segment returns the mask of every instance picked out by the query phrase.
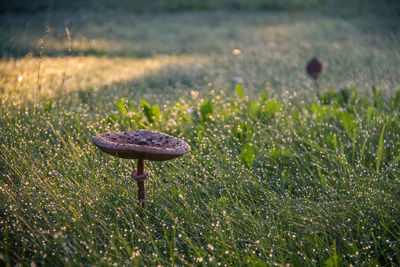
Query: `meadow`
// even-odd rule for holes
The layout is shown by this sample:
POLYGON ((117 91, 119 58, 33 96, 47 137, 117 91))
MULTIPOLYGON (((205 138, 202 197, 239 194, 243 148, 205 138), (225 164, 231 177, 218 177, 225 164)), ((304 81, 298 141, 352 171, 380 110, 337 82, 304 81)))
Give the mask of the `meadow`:
POLYGON ((107 5, 102 8, 90 6, 80 7, 73 0, 70 8, 51 7, 28 1, 27 10, 16 5, 0 15, 0 263, 6 266, 22 265, 169 266, 230 266, 234 265, 263 266, 393 266, 400 265, 400 16, 392 1, 366 1, 366 6, 357 1, 321 1, 338 5, 315 6, 313 1, 282 0, 283 5, 259 5, 260 1, 221 1, 190 1, 190 6, 181 1, 157 1, 148 5, 136 0, 132 6, 107 5), (129 175, 136 162, 108 156, 91 143, 91 136, 110 131, 134 131, 139 129, 156 130, 181 138, 192 147, 189 154, 169 162, 147 162, 147 208, 142 212, 137 204, 137 185, 129 175), (325 65, 317 87, 305 73, 305 63, 316 55, 325 65))

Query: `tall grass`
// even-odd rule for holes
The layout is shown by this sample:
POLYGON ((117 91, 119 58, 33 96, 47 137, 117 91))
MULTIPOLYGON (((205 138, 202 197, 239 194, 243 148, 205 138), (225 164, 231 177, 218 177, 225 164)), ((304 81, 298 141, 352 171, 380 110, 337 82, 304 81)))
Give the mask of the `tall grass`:
POLYGON ((35 114, 29 111, 2 118, 2 215, 1 226, 3 235, 2 256, 8 262, 57 264, 61 262, 76 264, 218 264, 226 265, 239 264, 320 264, 335 260, 343 264, 398 264, 399 223, 398 218, 399 201, 398 197, 399 179, 398 156, 400 151, 399 96, 377 108, 366 98, 353 97, 348 103, 341 102, 336 94, 325 103, 311 102, 296 106, 290 102, 264 98, 259 101, 248 101, 240 97, 232 98, 221 93, 209 94, 210 102, 200 99, 189 103, 183 100, 163 109, 159 114, 147 115, 136 104, 125 102, 127 113, 115 107, 116 112, 104 117, 81 109, 72 111, 64 107, 39 109, 35 114), (135 182, 128 177, 134 162, 110 157, 98 151, 90 142, 89 137, 101 132, 134 130, 139 127, 160 130, 185 139, 192 147, 192 154, 169 163, 154 163, 149 166, 151 177, 147 185, 149 203, 144 217, 138 216, 135 182), (341 116, 345 112, 352 115, 355 136, 350 135, 341 116), (201 108, 212 102, 212 109, 201 108))
MULTIPOLYGON (((68 26, 66 43, 63 14, 53 20, 55 26, 49 34, 42 57, 35 56, 35 48, 21 42, 0 44, 16 57, 31 49, 33 54, 20 58, 4 58, 0 63, 0 147, 0 262, 8 266, 17 264, 28 265, 205 265, 220 266, 243 265, 328 265, 399 265, 400 205, 400 97, 398 76, 395 29, 385 29, 393 39, 381 38, 380 28, 394 24, 375 16, 346 19, 311 14, 318 22, 292 17, 293 13, 240 13, 220 11, 211 13, 139 15, 153 31, 143 35, 143 23, 130 31, 132 15, 121 12, 119 17, 110 16, 109 24, 97 24, 99 16, 89 12, 86 23, 68 26), (170 162, 155 162, 147 166, 151 176, 146 182, 148 205, 142 217, 137 206, 136 183, 129 177, 135 162, 115 158, 100 152, 90 141, 91 136, 108 131, 133 131, 140 128, 158 130, 184 139, 192 147, 190 154, 170 162), (324 64, 329 64, 321 78, 320 91, 317 98, 304 72, 305 59, 317 51, 321 52, 324 64), (171 31, 165 31, 164 20, 169 18, 171 31), (194 26, 206 17, 209 24, 194 26), (154 45, 154 39, 163 41, 161 46, 154 45), (194 45, 195 50, 185 50, 188 44, 194 45), (37 83, 41 89, 35 101, 37 83), (194 42, 184 37, 190 32, 194 42), (111 31, 117 25, 120 32, 111 31), (131 36, 143 36, 142 41, 131 36)), ((12 36, 16 33, 29 40, 44 36, 40 29, 21 29, 25 18, 21 15, 1 36, 12 36)), ((41 18, 33 16, 30 21, 37 26, 41 18)))

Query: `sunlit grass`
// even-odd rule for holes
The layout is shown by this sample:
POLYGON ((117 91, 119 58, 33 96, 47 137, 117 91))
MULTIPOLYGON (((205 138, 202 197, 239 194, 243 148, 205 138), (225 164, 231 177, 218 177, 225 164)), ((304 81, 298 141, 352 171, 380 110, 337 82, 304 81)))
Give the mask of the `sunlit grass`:
POLYGON ((74 56, 61 58, 37 57, 28 56, 24 58, 13 60, 4 60, 0 61, 0 84, 2 105, 12 104, 20 104, 28 100, 33 101, 37 98, 53 99, 67 96, 77 90, 86 90, 91 89, 94 93, 100 88, 109 86, 115 83, 133 82, 146 76, 150 76, 157 73, 167 66, 172 66, 184 68, 186 65, 205 64, 208 58, 203 57, 187 56, 183 55, 181 56, 158 56, 146 59, 120 58, 115 58, 88 56, 74 56))

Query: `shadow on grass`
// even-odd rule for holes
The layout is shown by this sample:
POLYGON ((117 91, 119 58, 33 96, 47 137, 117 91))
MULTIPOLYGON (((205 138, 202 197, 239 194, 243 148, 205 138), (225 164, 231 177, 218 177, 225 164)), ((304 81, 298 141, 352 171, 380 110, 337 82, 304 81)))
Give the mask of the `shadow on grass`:
MULTIPOLYGON (((221 73, 212 68, 212 63, 207 57, 179 56, 160 56, 144 60, 106 59, 93 57, 87 58, 73 58, 69 60, 69 66, 66 72, 64 84, 61 84, 62 80, 58 68, 65 66, 62 59, 55 61, 51 58, 47 58, 47 66, 42 68, 41 78, 42 76, 41 91, 37 92, 36 81, 37 73, 33 70, 38 63, 36 59, 19 61, 17 65, 29 66, 30 70, 24 69, 32 74, 24 77, 22 82, 26 80, 26 84, 17 82, 3 85, 6 92, 3 92, 4 106, 7 110, 13 106, 18 109, 40 103, 44 106, 49 102, 55 103, 64 110, 74 110, 84 104, 88 104, 91 110, 98 109, 96 112, 102 113, 105 107, 108 111, 121 97, 133 102, 139 103, 142 98, 153 104, 163 104, 169 101, 174 102, 181 98, 191 99, 192 90, 197 96, 199 91, 204 92, 210 89, 210 82, 217 80, 221 73), (79 65, 88 65, 79 70, 79 65), (119 65, 114 67, 113 63, 119 65)), ((13 79, 14 75, 10 75, 9 79, 13 79)), ((46 61, 41 63, 46 66, 46 61)), ((223 78, 218 79, 223 82, 223 78)))
POLYGON ((160 54, 170 55, 193 54, 222 54, 239 46, 253 45, 259 34, 258 29, 262 27, 269 27, 274 34, 290 39, 296 37, 298 33, 285 30, 300 24, 310 24, 315 20, 330 19, 334 22, 342 21, 351 24, 358 31, 376 35, 385 36, 397 29, 398 17, 392 16, 383 20, 378 14, 359 15, 345 18, 341 15, 334 15, 321 12, 253 11, 234 11, 228 10, 183 12, 172 15, 168 13, 155 14, 136 14, 128 10, 112 9, 100 12, 89 9, 89 11, 83 10, 70 11, 50 10, 28 14, 23 13, 17 14, 11 13, 0 15, 0 46, 0 57, 10 57, 15 58, 22 57, 31 52, 34 56, 40 56, 41 46, 40 40, 44 39, 43 55, 53 57, 67 55, 85 55, 120 57, 145 58, 160 54), (67 26, 71 34, 71 40, 67 37, 66 30, 67 26), (45 39, 47 27, 51 31, 45 39))
MULTIPOLYGON (((310 57, 321 55, 327 68, 320 81, 328 88, 346 87, 370 88, 372 82, 388 92, 397 86, 396 80, 398 60, 392 52, 399 40, 393 27, 397 23, 389 18, 383 19, 379 15, 367 14, 351 17, 333 16, 320 13, 300 12, 256 12, 219 10, 210 12, 186 12, 174 14, 133 14, 126 11, 109 10, 102 13, 87 11, 79 11, 72 13, 55 11, 47 17, 45 13, 35 14, 30 18, 22 14, 13 16, 8 25, 0 30, 0 57, 22 58, 28 53, 38 56, 40 51, 39 40, 43 38, 46 26, 51 25, 51 31, 44 42, 43 55, 60 62, 65 55, 82 55, 111 62, 104 66, 89 67, 76 72, 67 70, 67 74, 84 80, 85 85, 73 86, 73 90, 91 88, 103 98, 111 91, 107 99, 114 101, 116 95, 132 97, 155 95, 160 103, 177 96, 187 96, 192 91, 216 90, 229 88, 234 77, 241 79, 247 93, 253 92, 257 95, 268 87, 277 91, 296 90, 308 90, 310 86, 304 72, 304 64, 310 57), (161 68, 133 78, 127 75, 122 78, 108 79, 122 68, 141 68, 134 63, 137 59, 150 60, 161 55, 171 57, 190 56, 211 59, 207 64, 196 66, 195 61, 185 64, 168 63, 161 68), (112 80, 112 85, 103 82, 93 83, 92 78, 99 80, 112 80), (240 56, 233 56, 232 51, 237 48, 241 50, 240 56), (67 39, 66 24, 71 34, 71 42, 67 39)), ((30 68, 24 65, 24 58, 8 69, 14 76, 10 78, 17 81, 19 75, 36 87, 38 58, 30 68)), ((63 72, 64 64, 48 64, 53 70, 52 79, 61 79, 56 72, 63 72)), ((68 68, 75 68, 70 59, 68 68)), ((0 15, 0 25, 6 18, 0 15)), ((4 59, 5 65, 14 60, 4 59)), ((42 62, 42 70, 47 65, 42 62)))
MULTIPOLYGON (((157 104, 161 105, 170 102, 174 102, 180 99, 192 99, 193 91, 196 96, 200 93, 206 93, 211 90, 208 84, 215 77, 210 77, 209 69, 209 65, 205 64, 195 66, 188 64, 183 65, 168 65, 156 71, 152 71, 140 77, 120 82, 115 82, 110 85, 103 86, 96 88, 91 87, 79 89, 71 94, 71 101, 75 103, 82 103, 91 105, 94 109, 97 104, 99 108, 106 106, 113 105, 121 98, 126 98, 129 102, 138 104, 143 99, 152 104, 157 104)), ((61 100, 63 96, 59 96, 61 100)), ((100 114, 103 111, 99 110, 100 114)))

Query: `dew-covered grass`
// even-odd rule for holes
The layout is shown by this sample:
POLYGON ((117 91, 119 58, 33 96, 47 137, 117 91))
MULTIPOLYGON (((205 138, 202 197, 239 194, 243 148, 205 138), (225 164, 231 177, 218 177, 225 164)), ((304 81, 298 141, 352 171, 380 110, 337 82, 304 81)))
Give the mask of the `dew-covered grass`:
POLYGON ((222 266, 243 265, 345 266, 400 265, 400 102, 398 18, 368 13, 345 17, 308 12, 225 11, 168 13, 140 15, 111 10, 106 13, 49 13, 45 23, 41 13, 30 16, 16 15, 0 33, 3 58, 0 62, 0 236, 0 262, 10 265, 103 265, 107 266, 200 265, 222 266), (189 154, 169 162, 146 162, 146 168, 151 174, 146 183, 148 208, 141 212, 137 205, 137 185, 129 176, 136 162, 112 157, 101 152, 90 141, 91 136, 109 131, 133 131, 141 128, 161 131, 183 139, 192 146, 189 154), (304 64, 316 53, 326 66, 316 89, 304 72, 304 64), (46 36, 46 25, 52 29, 46 36))

